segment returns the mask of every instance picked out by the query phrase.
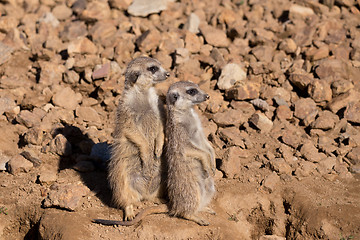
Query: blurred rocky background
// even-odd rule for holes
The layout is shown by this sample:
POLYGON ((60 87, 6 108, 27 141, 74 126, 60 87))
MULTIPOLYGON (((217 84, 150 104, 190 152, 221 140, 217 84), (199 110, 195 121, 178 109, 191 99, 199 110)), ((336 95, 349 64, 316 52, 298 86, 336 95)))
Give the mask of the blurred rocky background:
MULTIPOLYGON (((360 5, 360 0, 315 0, 295 1, 285 0, 213 0, 209 1, 133 0, 0 0, 0 239, 112 239, 121 237, 129 239, 284 239, 353 239, 360 238, 360 5), (140 226, 111 228, 92 224, 90 219, 99 217, 121 219, 122 213, 111 204, 111 194, 106 181, 106 163, 109 157, 114 121, 114 112, 122 92, 126 65, 134 58, 141 55, 157 58, 172 75, 170 79, 156 87, 163 97, 170 83, 181 80, 193 81, 210 95, 210 99, 198 107, 202 118, 204 130, 215 148, 217 161, 216 181, 218 192, 213 204, 218 216, 206 216, 212 224, 208 227, 199 227, 195 224, 161 215, 148 216, 140 226)), ((153 203, 144 203, 140 209, 153 203)))

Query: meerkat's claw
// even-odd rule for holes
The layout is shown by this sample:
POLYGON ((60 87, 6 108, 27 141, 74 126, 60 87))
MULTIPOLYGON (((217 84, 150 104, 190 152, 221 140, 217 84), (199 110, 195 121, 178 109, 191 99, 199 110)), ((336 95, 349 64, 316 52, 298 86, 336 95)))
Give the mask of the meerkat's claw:
POLYGON ((156 160, 160 160, 160 159, 162 155, 162 149, 157 149, 155 152, 155 158, 156 160))
POLYGON ((208 207, 207 206, 204 210, 204 212, 208 213, 212 215, 216 215, 216 213, 212 208, 208 207))
POLYGON ((216 170, 217 169, 212 167, 211 169, 212 175, 213 176, 215 176, 216 170))

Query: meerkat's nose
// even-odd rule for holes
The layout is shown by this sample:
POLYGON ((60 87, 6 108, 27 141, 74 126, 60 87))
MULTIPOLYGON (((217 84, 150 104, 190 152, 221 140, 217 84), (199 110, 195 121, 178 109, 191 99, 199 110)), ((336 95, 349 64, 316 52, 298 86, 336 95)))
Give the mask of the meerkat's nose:
POLYGON ((206 99, 207 101, 210 97, 207 93, 205 97, 206 97, 206 99))
POLYGON ((166 77, 169 77, 170 75, 170 73, 168 72, 166 72, 166 77))

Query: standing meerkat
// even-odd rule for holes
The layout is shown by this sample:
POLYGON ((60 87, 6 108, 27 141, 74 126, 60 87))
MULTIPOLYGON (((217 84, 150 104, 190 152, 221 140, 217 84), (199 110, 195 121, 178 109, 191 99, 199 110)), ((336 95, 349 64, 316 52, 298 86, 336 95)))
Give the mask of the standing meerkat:
POLYGON ((176 216, 193 221, 201 225, 208 225, 209 223, 198 216, 198 212, 203 210, 215 214, 208 206, 215 192, 214 181, 212 177, 215 173, 216 164, 214 150, 204 134, 199 117, 192 107, 208 99, 209 95, 205 93, 195 84, 191 82, 177 82, 170 86, 167 95, 167 116, 166 131, 167 141, 166 148, 167 170, 167 185, 169 201, 170 214, 176 216))
POLYGON ((189 82, 178 82, 171 85, 167 94, 167 117, 166 130, 167 142, 166 146, 167 172, 167 186, 169 201, 169 207, 164 204, 147 208, 142 211, 131 221, 117 221, 111 220, 95 219, 94 222, 106 225, 116 225, 131 226, 141 221, 145 216, 155 213, 169 213, 174 216, 181 217, 195 222, 201 225, 209 225, 209 223, 197 216, 198 212, 204 210, 213 214, 215 212, 207 207, 215 192, 214 182, 212 176, 215 172, 215 154, 212 147, 204 135, 200 120, 193 107, 195 105, 208 99, 210 97, 200 89, 196 84, 189 82))
POLYGON ((124 220, 132 220, 135 216, 132 205, 142 200, 151 200, 159 196, 160 191, 162 168, 160 158, 162 154, 164 142, 163 117, 163 107, 155 90, 154 85, 167 79, 170 75, 161 65, 157 60, 147 57, 138 57, 128 64, 125 74, 125 86, 116 113, 116 124, 114 134, 114 140, 109 167, 109 174, 108 178, 113 195, 113 199, 116 205, 123 209, 124 213, 124 220))

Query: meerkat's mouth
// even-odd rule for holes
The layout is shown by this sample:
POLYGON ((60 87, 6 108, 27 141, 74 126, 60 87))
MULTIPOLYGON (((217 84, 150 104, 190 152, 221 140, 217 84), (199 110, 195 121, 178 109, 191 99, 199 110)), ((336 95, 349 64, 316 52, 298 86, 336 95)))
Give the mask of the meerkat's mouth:
POLYGON ((197 100, 193 101, 193 104, 199 104, 206 101, 206 99, 202 100, 197 100))
POLYGON ((159 83, 164 81, 168 78, 163 78, 165 79, 158 79, 152 81, 155 83, 159 83))
POLYGON ((165 81, 170 75, 170 73, 169 72, 165 72, 163 76, 156 78, 152 81, 155 83, 157 83, 165 81))

